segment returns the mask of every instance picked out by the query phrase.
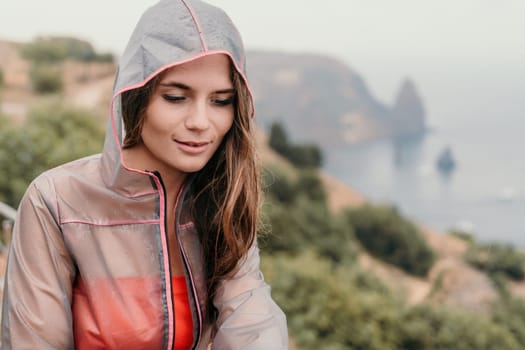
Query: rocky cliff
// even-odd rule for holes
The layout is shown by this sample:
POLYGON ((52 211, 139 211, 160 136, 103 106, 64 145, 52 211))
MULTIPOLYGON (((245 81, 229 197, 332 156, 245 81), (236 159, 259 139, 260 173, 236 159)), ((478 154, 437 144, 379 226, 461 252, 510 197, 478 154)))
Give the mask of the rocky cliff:
POLYGON ((373 97, 362 77, 343 63, 331 57, 309 54, 295 54, 276 52, 250 51, 248 55, 248 73, 256 97, 257 119, 264 129, 273 121, 280 121, 284 123, 292 137, 297 140, 313 142, 326 146, 343 143, 355 143, 393 135, 419 133, 425 129, 425 114, 423 104, 413 83, 408 79, 403 83, 394 106, 387 106, 373 97))

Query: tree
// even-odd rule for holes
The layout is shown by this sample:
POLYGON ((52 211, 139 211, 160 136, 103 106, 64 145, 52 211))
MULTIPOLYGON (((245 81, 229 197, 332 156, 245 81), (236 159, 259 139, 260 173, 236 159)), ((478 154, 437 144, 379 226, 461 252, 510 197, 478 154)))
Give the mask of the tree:
POLYGON ((323 157, 322 152, 318 146, 313 144, 302 144, 298 145, 290 145, 287 156, 290 161, 295 165, 300 168, 320 168, 322 164, 323 157))
POLYGON ((286 157, 287 157, 289 149, 289 145, 288 136, 283 125, 278 122, 273 122, 270 129, 269 146, 278 153, 286 157))
POLYGON ((269 146, 278 153, 289 160, 291 163, 300 168, 319 168, 322 164, 322 152, 318 145, 312 144, 294 144, 290 143, 287 133, 283 125, 277 121, 271 124, 269 140, 269 146))

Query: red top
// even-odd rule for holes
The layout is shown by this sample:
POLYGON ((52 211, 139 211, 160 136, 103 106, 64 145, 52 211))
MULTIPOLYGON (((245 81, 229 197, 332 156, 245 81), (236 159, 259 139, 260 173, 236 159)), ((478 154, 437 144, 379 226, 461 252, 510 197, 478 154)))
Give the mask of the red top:
POLYGON ((193 326, 185 277, 183 276, 172 276, 172 289, 174 305, 175 325, 175 331, 174 350, 189 350, 193 341, 193 326))
MULTIPOLYGON (((164 316, 154 307, 151 296, 159 295, 161 286, 158 278, 130 277, 124 277, 111 280, 91 280, 89 294, 84 280, 79 278, 73 292, 73 318, 75 349, 80 350, 99 350, 113 348, 132 350, 139 349, 161 349, 163 339, 158 337, 162 330, 163 324, 158 322, 164 316), (137 345, 137 335, 142 339, 141 343, 137 345), (130 314, 135 316, 130 319, 130 314)), ((186 283, 184 276, 172 276, 172 287, 174 310, 175 329, 174 350, 189 350, 193 341, 193 326, 186 283)))

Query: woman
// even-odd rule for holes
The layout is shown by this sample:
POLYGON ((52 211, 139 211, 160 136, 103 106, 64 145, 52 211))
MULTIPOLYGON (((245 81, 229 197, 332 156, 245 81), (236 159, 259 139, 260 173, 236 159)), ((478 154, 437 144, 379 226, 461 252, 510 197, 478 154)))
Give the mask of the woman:
POLYGON ((253 105, 245 76, 244 53, 240 36, 229 19, 221 10, 196 0, 163 0, 148 10, 140 20, 122 57, 115 84, 109 125, 103 153, 60 166, 41 175, 30 185, 20 205, 9 256, 5 283, 2 322, 2 348, 55 349, 287 349, 286 318, 273 301, 260 272, 256 233, 259 199, 259 179, 255 161, 252 119, 253 105))

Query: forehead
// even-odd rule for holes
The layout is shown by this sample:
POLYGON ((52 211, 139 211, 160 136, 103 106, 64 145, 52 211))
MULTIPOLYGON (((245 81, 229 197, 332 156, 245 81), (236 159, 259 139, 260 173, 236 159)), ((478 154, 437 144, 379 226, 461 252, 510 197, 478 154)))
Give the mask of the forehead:
POLYGON ((170 68, 163 72, 160 78, 160 83, 162 84, 174 82, 183 83, 191 87, 197 87, 202 85, 211 86, 216 86, 221 89, 232 87, 231 74, 231 67, 230 58, 223 54, 213 54, 198 58, 194 60, 177 65, 170 68))

